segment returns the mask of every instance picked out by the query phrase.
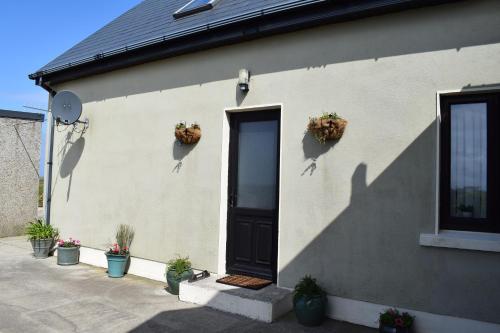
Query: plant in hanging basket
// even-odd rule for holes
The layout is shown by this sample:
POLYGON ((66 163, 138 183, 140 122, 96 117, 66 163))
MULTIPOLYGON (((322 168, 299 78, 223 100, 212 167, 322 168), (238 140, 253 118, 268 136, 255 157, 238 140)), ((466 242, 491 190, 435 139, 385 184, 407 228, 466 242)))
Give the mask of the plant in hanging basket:
POLYGON ((201 129, 199 125, 195 123, 193 124, 189 127, 187 127, 185 123, 178 123, 175 128, 175 136, 178 141, 184 144, 194 144, 196 143, 200 140, 201 136, 201 129))
POLYGON ((328 140, 339 140, 342 136, 347 125, 347 121, 339 116, 335 113, 325 113, 319 117, 314 117, 310 118, 308 124, 307 129, 319 142, 324 144, 328 140))

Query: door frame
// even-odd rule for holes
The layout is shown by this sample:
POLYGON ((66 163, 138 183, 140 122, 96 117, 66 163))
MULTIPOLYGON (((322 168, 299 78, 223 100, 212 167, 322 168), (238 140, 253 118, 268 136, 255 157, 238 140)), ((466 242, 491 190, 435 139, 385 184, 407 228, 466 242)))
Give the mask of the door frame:
POLYGON ((272 104, 258 105, 242 107, 236 107, 224 108, 222 116, 222 137, 221 154, 220 203, 219 226, 219 237, 217 274, 222 275, 226 275, 226 254, 227 236, 228 200, 229 170, 229 150, 230 128, 230 116, 234 113, 256 111, 279 111, 280 115, 279 146, 278 197, 278 205, 277 226, 278 230, 277 241, 277 255, 276 264, 277 268, 276 275, 277 285, 280 286, 280 238, 282 206, 282 192, 283 142, 284 129, 282 125, 284 118, 284 109, 282 103, 274 103, 272 104))

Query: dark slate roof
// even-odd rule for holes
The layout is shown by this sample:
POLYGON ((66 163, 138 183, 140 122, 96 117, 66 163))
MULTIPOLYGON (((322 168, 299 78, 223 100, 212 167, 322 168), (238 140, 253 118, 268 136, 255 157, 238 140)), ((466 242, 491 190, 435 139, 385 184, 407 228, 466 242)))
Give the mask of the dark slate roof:
POLYGON ((0 118, 10 118, 27 120, 42 121, 44 120, 44 114, 37 113, 25 112, 9 110, 0 109, 0 118))
POLYGON ((35 74, 29 75, 32 78, 95 60, 101 57, 117 54, 167 40, 216 27, 247 19, 251 19, 262 15, 275 13, 293 8, 324 2, 329 0, 218 0, 212 9, 177 19, 173 18, 173 13, 186 4, 190 0, 145 0, 114 20, 41 68, 35 74))

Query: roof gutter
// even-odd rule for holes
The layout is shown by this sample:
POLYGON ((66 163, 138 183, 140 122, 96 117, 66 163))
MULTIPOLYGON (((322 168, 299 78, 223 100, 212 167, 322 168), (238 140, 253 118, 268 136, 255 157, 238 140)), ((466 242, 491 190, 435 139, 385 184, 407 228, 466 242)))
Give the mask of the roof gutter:
POLYGON ((29 75, 30 79, 44 78, 45 81, 54 84, 144 63, 201 50, 240 42, 279 33, 283 33, 330 23, 342 22, 370 16, 379 15, 409 9, 458 1, 460 0, 357 0, 353 1, 339 0, 300 0, 289 4, 270 7, 257 11, 246 13, 230 18, 213 22, 123 47, 104 52, 70 63, 34 73, 29 75))

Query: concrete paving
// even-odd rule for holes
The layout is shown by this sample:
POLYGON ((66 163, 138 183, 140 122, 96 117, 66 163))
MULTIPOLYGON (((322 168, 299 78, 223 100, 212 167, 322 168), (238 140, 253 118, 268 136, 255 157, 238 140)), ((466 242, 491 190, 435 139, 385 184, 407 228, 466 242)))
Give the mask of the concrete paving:
POLYGON ((377 331, 364 327, 328 320, 321 327, 315 328, 306 328, 298 325, 292 312, 272 324, 267 324, 211 309, 181 302, 174 296, 165 291, 165 283, 158 282, 129 275, 120 279, 108 278, 104 269, 82 264, 74 266, 58 266, 54 257, 46 259, 34 259, 31 254, 30 244, 23 238, 0 238, 0 332, 133 332, 327 332, 350 333, 373 333, 377 331))

